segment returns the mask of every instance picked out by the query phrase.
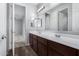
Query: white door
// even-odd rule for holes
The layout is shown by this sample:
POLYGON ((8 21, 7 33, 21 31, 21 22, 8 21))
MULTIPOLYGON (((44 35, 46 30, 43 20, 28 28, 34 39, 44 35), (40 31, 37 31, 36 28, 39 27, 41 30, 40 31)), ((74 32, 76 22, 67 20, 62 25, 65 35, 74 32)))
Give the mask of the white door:
POLYGON ((6 3, 0 3, 0 56, 6 56, 6 46, 7 44, 6 43, 7 39, 6 38, 2 39, 3 34, 5 37, 6 35, 6 18, 7 20, 6 15, 7 17, 6 10, 7 10, 6 7, 7 6, 6 3))

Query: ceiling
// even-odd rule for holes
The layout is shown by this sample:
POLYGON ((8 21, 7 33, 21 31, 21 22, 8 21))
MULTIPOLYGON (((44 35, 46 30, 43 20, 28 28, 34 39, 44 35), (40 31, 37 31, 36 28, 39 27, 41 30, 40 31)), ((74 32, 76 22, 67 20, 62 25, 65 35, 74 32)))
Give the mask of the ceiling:
POLYGON ((28 3, 28 4, 36 6, 40 3, 28 3))

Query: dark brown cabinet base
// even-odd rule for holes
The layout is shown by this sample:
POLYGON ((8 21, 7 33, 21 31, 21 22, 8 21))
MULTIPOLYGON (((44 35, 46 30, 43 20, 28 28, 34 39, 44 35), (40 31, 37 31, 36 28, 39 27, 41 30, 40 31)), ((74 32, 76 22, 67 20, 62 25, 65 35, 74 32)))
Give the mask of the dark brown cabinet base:
POLYGON ((78 51, 78 57, 79 55, 79 49, 78 51))
POLYGON ((37 51, 37 39, 33 40, 33 49, 36 53, 37 51))
POLYGON ((29 34, 29 41, 30 45, 32 48, 37 54, 37 55, 42 56, 78 56, 79 54, 79 50, 73 48, 59 43, 52 41, 49 40, 38 36, 33 34, 29 34))
POLYGON ((47 56, 47 47, 40 43, 38 43, 38 55, 43 56, 47 56))
POLYGON ((51 48, 48 48, 48 56, 63 56, 55 50, 51 48))
MULTIPOLYGON (((56 42, 50 41, 48 39, 48 46, 53 49, 57 51, 59 55, 60 52, 60 55, 68 56, 72 56, 76 55, 76 49, 63 45, 56 42)), ((49 50, 48 49, 48 51, 49 51, 49 50)), ((52 51, 52 53, 53 53, 53 52, 52 51)))

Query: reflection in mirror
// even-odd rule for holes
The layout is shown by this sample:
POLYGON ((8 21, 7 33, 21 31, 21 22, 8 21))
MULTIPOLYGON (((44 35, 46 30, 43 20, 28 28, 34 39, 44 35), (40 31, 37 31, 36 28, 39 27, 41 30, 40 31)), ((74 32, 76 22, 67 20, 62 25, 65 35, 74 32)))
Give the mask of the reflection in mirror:
POLYGON ((58 12, 58 31, 68 31, 68 8, 67 8, 63 10, 58 12))
POLYGON ((46 13, 45 14, 45 30, 49 30, 50 20, 50 14, 46 13))
POLYGON ((75 3, 73 8, 72 9, 73 4, 72 3, 68 3, 68 5, 66 2, 65 4, 61 4, 57 6, 56 7, 51 9, 46 12, 45 13, 45 30, 47 30, 60 33, 68 34, 79 35, 79 25, 78 27, 79 23, 79 15, 78 17, 79 13, 79 9, 77 5, 76 7, 75 3))
POLYGON ((36 27, 37 28, 42 27, 42 19, 40 18, 34 18, 36 19, 32 20, 31 25, 31 27, 36 27))

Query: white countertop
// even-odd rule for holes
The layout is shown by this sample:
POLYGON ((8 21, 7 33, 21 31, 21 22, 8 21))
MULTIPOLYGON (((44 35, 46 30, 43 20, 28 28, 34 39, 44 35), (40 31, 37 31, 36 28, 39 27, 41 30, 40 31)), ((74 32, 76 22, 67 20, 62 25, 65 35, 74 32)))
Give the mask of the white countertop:
POLYGON ((31 33, 38 36, 45 38, 49 40, 57 42, 67 46, 69 46, 73 48, 79 49, 79 37, 78 39, 79 36, 77 35, 64 34, 60 33, 56 33, 49 31, 30 31, 30 33, 31 33), (60 37, 56 37, 56 35, 60 35, 60 37))

